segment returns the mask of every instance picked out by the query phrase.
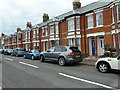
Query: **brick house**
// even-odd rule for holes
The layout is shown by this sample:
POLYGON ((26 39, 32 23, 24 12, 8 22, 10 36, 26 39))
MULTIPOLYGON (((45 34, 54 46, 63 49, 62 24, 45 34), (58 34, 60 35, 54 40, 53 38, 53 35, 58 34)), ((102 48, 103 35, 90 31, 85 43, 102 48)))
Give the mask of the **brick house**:
MULTIPOLYGON (((116 52, 120 50, 120 0, 111 0, 107 1, 107 0, 102 1, 102 0, 95 2, 85 6, 81 7, 81 4, 79 0, 74 0, 73 5, 73 10, 50 19, 49 18, 48 14, 44 14, 43 17, 43 22, 40 23, 33 26, 31 24, 27 24, 26 27, 26 29, 21 33, 22 35, 22 47, 25 48, 27 49, 25 50, 38 49, 44 51, 54 46, 64 45, 71 46, 76 46, 82 51, 89 55, 93 55, 99 56, 104 54, 105 49, 105 45, 109 45, 112 47, 116 48, 116 52)), ((14 48, 17 47, 18 42, 16 41, 15 40, 16 37, 17 39, 16 34, 12 36, 12 44, 14 48)))

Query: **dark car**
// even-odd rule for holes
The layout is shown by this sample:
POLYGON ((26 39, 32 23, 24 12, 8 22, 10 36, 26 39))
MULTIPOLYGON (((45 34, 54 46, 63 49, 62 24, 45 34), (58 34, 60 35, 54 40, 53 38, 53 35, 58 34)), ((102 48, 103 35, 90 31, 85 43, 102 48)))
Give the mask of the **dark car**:
POLYGON ((20 56, 24 56, 24 55, 26 51, 25 49, 21 48, 17 48, 12 50, 14 51, 10 54, 15 56, 17 57, 20 56))
POLYGON ((5 49, 4 51, 4 55, 11 55, 11 54, 13 51, 13 49, 5 49))
POLYGON ((4 53, 4 49, 0 49, 0 54, 3 54, 4 53))
POLYGON ((32 50, 30 51, 25 53, 24 58, 28 58, 34 60, 35 59, 39 59, 40 57, 40 52, 42 51, 38 50, 32 50))
POLYGON ((44 60, 49 61, 54 61, 58 62, 60 66, 63 66, 67 64, 68 63, 77 63, 82 61, 81 51, 77 48, 79 47, 67 46, 56 46, 58 47, 53 47, 47 51, 41 52, 40 57, 41 62, 46 61, 44 60))

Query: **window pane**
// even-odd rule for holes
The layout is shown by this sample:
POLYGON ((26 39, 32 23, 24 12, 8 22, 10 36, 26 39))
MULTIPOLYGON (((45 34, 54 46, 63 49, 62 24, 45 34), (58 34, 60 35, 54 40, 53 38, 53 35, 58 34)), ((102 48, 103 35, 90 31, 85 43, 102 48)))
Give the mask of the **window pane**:
POLYGON ((120 3, 118 6, 118 20, 120 20, 120 3))

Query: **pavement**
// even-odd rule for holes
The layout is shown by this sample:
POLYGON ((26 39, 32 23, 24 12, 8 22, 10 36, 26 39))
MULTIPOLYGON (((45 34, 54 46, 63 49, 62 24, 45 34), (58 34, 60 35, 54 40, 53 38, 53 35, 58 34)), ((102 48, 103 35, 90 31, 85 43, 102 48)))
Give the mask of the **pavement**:
MULTIPOLYGON (((98 72, 98 71, 94 66, 86 65, 80 63, 76 65, 65 66, 63 67, 59 66, 57 63, 45 62, 41 63, 39 60, 35 60, 25 59, 22 57, 17 57, 5 55, 3 55, 2 60, 2 87, 4 88, 91 88, 96 90, 96 88, 106 89, 109 88, 113 89, 117 89, 119 85, 118 82, 118 74, 114 73, 108 73, 106 74, 98 72)), ((95 60, 95 58, 91 57, 87 57, 86 60, 88 60, 92 58, 95 60)), ((85 61, 84 61, 82 62, 87 62, 85 61)), ((35 89, 31 89, 33 90, 35 89)))
POLYGON ((95 66, 96 61, 100 58, 95 56, 94 56, 91 56, 84 58, 82 62, 81 63, 86 65, 95 66))

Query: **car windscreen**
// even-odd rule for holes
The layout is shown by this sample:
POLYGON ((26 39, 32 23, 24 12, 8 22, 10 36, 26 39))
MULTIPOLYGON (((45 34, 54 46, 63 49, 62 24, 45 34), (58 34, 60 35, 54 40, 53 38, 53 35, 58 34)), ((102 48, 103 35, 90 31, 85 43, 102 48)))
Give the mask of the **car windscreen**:
POLYGON ((116 58, 119 56, 120 56, 120 52, 117 53, 113 56, 111 57, 116 58))
POLYGON ((71 52, 79 52, 81 51, 77 48, 79 47, 70 47, 69 49, 73 51, 71 52))
POLYGON ((27 51, 24 49, 18 49, 18 51, 27 51))
POLYGON ((35 50, 34 53, 40 53, 40 50, 35 50))

